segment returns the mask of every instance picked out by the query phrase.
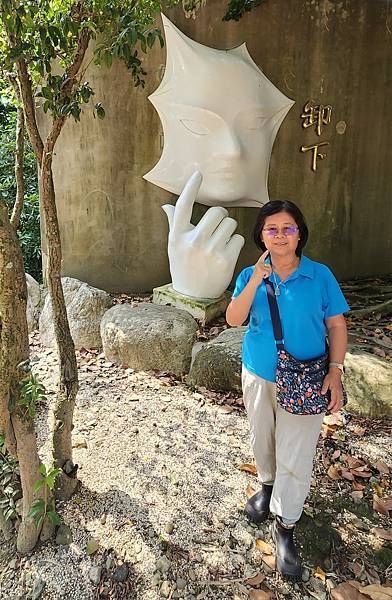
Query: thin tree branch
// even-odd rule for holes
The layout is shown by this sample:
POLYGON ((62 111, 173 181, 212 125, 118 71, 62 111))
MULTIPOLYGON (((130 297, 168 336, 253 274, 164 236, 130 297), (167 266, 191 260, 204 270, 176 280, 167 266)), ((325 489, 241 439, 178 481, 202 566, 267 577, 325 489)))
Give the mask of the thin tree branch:
POLYGON ((22 106, 21 101, 20 90, 16 79, 12 74, 8 74, 8 78, 12 85, 17 99, 19 103, 17 110, 16 141, 15 162, 15 175, 17 191, 16 192, 16 198, 10 222, 16 231, 19 226, 21 213, 23 208, 25 193, 24 168, 24 140, 25 126, 23 106, 22 106))

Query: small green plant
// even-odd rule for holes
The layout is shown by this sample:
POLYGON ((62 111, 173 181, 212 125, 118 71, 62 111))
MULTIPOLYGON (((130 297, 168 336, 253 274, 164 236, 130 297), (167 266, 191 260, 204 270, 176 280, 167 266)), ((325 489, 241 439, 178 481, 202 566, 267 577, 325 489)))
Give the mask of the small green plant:
POLYGON ((11 456, 6 449, 5 444, 5 436, 0 433, 0 508, 2 511, 6 520, 16 517, 18 514, 17 500, 21 498, 22 496, 19 467, 18 461, 11 456))
POLYGON ((62 469, 57 468, 50 468, 47 472, 45 464, 41 463, 39 467, 39 474, 43 477, 36 481, 33 487, 34 492, 38 493, 43 487, 44 491, 44 497, 34 501, 29 511, 27 516, 34 519, 36 528, 40 528, 46 516, 56 525, 59 525, 61 522, 60 518, 54 507, 54 499, 50 492, 54 489, 55 481, 62 469))
MULTIPOLYGON (((46 392, 44 385, 39 382, 36 376, 30 373, 29 376, 23 379, 19 383, 19 394, 18 406, 21 407, 21 418, 25 419, 29 418, 34 419, 36 415, 37 404, 40 403, 46 402, 47 399, 45 394, 46 392)), ((8 408, 11 413, 15 410, 16 403, 14 395, 10 397, 8 408)))
POLYGON ((245 13, 250 11, 261 4, 267 0, 229 0, 228 5, 227 11, 222 20, 227 21, 232 20, 239 21, 245 13))

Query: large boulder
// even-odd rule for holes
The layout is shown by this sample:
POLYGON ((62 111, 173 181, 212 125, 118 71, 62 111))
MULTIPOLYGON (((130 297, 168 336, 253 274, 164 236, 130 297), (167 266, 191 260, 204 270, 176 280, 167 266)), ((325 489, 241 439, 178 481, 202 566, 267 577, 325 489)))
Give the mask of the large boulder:
POLYGON ((26 313, 28 325, 28 331, 30 332, 38 328, 38 324, 41 307, 42 298, 41 295, 41 289, 40 285, 30 274, 26 273, 27 292, 28 292, 26 313))
MULTIPOLYGON (((346 369, 344 384, 348 394, 349 402, 347 408, 351 412, 370 417, 385 416, 392 416, 392 365, 387 361, 374 355, 366 353, 352 353, 348 352, 345 361, 346 369)), ((212 341, 195 344, 192 355, 192 362, 190 372, 187 378, 187 382, 192 385, 214 390, 241 391, 241 350, 242 340, 246 327, 236 327, 224 331, 212 341)))
POLYGON ((194 343, 198 326, 194 318, 187 312, 173 307, 144 303, 133 307, 128 304, 114 306, 105 313, 101 323, 101 334, 104 354, 107 359, 116 363, 125 364, 136 370, 158 370, 171 372, 178 375, 188 373, 191 360, 192 347, 194 343))
POLYGON ((223 331, 219 336, 208 342, 195 345, 190 372, 187 381, 191 385, 204 387, 208 389, 229 391, 229 390, 241 392, 241 355, 242 339, 247 327, 242 326, 228 329, 223 331))
MULTIPOLYGON (((61 278, 63 288, 66 307, 72 337, 77 349, 83 348, 93 348, 101 346, 100 327, 100 323, 103 315, 112 304, 111 296, 107 292, 93 287, 76 279, 68 277, 61 278)), ((45 298, 44 305, 39 320, 39 326, 42 344, 49 346, 55 344, 52 304, 49 293, 47 293, 45 298)))
POLYGON ((348 410, 361 415, 373 417, 386 416, 392 416, 392 364, 386 360, 372 354, 364 352, 358 352, 352 353, 348 352, 345 361, 346 371, 344 379, 344 384, 348 394, 349 401, 347 406, 348 410))

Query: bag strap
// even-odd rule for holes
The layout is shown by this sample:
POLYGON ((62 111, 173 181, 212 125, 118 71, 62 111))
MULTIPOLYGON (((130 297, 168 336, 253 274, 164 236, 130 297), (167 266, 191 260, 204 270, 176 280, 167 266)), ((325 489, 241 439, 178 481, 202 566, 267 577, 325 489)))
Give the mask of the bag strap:
POLYGON ((277 302, 274 289, 273 283, 268 279, 264 279, 266 287, 268 303, 269 305, 275 340, 278 350, 284 350, 284 341, 281 321, 277 302))

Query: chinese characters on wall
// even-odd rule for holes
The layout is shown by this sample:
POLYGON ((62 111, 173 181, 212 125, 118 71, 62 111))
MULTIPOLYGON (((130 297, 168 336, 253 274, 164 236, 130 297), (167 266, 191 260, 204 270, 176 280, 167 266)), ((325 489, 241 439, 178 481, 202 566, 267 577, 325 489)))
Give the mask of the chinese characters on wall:
MULTIPOLYGON (((300 119, 303 119, 302 126, 305 130, 311 126, 319 137, 322 135, 324 128, 331 123, 332 106, 328 105, 317 104, 310 99, 305 105, 300 119)), ((319 148, 329 145, 329 141, 318 141, 317 143, 301 146, 300 151, 305 152, 311 151, 312 160, 311 167, 313 171, 317 171, 317 161, 326 158, 326 154, 319 151, 319 148)))

